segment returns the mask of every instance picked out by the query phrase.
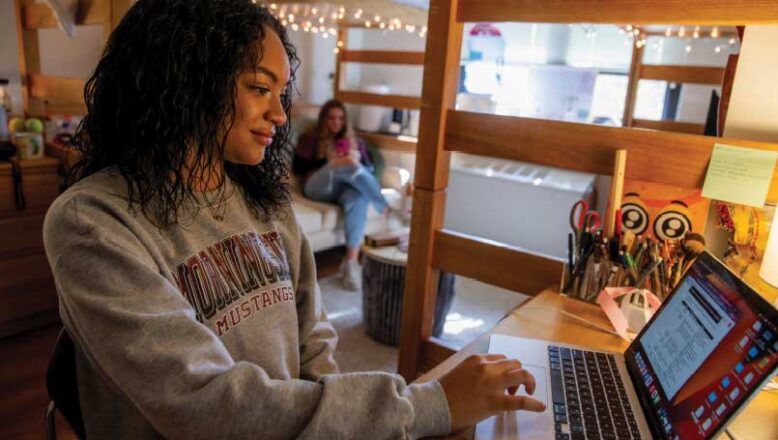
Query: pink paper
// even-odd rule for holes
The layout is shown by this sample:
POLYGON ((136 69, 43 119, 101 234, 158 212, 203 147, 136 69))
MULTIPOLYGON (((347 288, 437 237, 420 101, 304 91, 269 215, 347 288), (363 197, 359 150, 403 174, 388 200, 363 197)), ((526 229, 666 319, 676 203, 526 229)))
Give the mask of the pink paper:
MULTIPOLYGON (((616 331, 622 338, 630 342, 634 339, 635 335, 628 331, 628 325, 626 319, 618 305, 615 301, 615 299, 630 293, 637 288, 633 287, 627 287, 615 288, 609 287, 604 289, 598 294, 597 303, 600 305, 616 331)), ((654 314, 661 305, 661 301, 648 290, 646 296, 650 307, 654 314)))

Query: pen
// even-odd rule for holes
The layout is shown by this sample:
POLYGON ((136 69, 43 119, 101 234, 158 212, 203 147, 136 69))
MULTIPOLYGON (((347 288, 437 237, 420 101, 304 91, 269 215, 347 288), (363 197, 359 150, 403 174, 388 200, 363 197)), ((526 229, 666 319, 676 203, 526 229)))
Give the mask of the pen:
POLYGON ((573 235, 572 233, 568 233, 568 269, 569 275, 572 279, 573 273, 573 251, 574 247, 573 240, 573 235))
POLYGON ((632 276, 633 280, 637 280, 638 276, 636 266, 635 268, 635 263, 630 253, 626 252, 624 254, 624 258, 627 264, 626 264, 631 276, 632 276))
POLYGON ((641 288, 645 282, 648 276, 652 274, 657 268, 663 259, 659 258, 649 265, 642 273, 639 278, 636 282, 635 287, 641 288))

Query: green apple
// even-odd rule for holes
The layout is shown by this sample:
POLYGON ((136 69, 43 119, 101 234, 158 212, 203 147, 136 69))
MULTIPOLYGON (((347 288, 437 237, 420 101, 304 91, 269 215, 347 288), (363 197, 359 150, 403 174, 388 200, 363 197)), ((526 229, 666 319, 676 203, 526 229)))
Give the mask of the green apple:
POLYGON ((11 133, 20 132, 25 130, 25 122, 23 118, 19 117, 14 117, 9 120, 8 125, 8 131, 11 133))
POLYGON ((24 122, 25 131, 30 132, 38 133, 42 133, 44 129, 44 124, 40 119, 36 118, 29 118, 24 122))

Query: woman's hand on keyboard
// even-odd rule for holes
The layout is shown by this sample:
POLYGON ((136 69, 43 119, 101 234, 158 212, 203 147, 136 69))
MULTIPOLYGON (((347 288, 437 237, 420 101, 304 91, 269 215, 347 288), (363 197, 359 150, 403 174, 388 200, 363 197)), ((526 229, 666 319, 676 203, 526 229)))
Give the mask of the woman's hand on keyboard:
POLYGON ((474 424, 490 416, 506 411, 524 410, 540 412, 545 410, 545 404, 531 397, 513 395, 520 384, 524 386, 528 394, 533 394, 535 389, 535 379, 529 372, 523 369, 519 361, 499 354, 471 355, 441 378, 440 382, 445 392, 450 407, 452 432, 474 424))

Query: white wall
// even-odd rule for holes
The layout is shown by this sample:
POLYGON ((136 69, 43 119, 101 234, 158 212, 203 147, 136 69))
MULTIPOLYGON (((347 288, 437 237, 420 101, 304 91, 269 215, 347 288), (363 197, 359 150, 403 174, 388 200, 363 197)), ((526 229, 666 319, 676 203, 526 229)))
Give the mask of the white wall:
MULTIPOLYGON (((43 29, 38 31, 41 68, 41 73, 47 75, 83 78, 87 78, 91 74, 99 59, 103 46, 103 26, 77 26, 75 38, 71 39, 62 31, 58 29, 43 29)), ((9 79, 12 98, 13 113, 18 114, 22 113, 22 101, 20 83, 18 48, 13 0, 0 0, 0 77, 9 79)))
POLYGON ((297 86, 300 93, 299 101, 309 104, 321 104, 332 97, 333 76, 335 69, 335 55, 333 51, 336 45, 336 38, 332 37, 325 39, 315 34, 288 30, 293 44, 296 46, 301 63, 297 73, 297 86))
POLYGON ((5 78, 10 80, 9 91, 12 98, 12 114, 18 114, 22 112, 22 106, 19 69, 18 60, 19 60, 16 33, 14 7, 14 0, 0 0, 0 78, 5 78))
MULTIPOLYGON (((724 137, 773 142, 778 142, 778 76, 778 59, 775 55, 778 51, 778 26, 748 26, 745 31, 732 90, 725 128, 723 133, 724 137)), ((727 246, 727 234, 715 227, 718 223, 716 209, 710 209, 705 234, 708 248, 718 255, 722 255, 727 246)))
POLYGON ((732 91, 724 133, 726 137, 742 138, 772 142, 778 142, 778 55, 778 26, 748 26, 745 32, 732 91))

